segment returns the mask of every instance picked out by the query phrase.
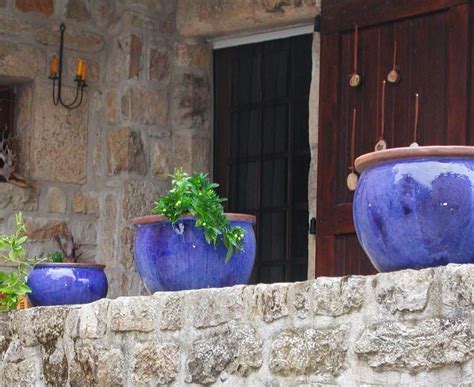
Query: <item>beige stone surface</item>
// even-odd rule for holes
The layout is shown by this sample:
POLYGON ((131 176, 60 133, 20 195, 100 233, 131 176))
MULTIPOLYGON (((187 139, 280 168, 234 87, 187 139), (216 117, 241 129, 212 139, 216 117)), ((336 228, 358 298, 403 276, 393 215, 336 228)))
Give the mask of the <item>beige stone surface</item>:
POLYGON ((144 174, 146 170, 146 161, 142 139, 140 133, 128 127, 120 129, 109 131, 107 135, 107 158, 108 174, 115 175, 125 172, 135 172, 139 174, 144 174))
POLYGON ((128 34, 113 40, 111 46, 111 52, 108 58, 108 68, 107 79, 111 82, 117 82, 124 79, 137 79, 142 68, 142 46, 143 46, 141 38, 134 34, 128 34))
POLYGON ((89 8, 90 4, 88 1, 82 0, 68 0, 66 6, 66 17, 82 22, 86 22, 90 19, 91 15, 89 8))
MULTIPOLYGON (((76 30, 76 28, 69 25, 66 29, 64 36, 64 47, 68 49, 93 53, 100 52, 104 46, 104 38, 96 33, 82 30, 76 30)), ((60 33, 59 25, 48 25, 36 30, 35 35, 38 42, 44 45, 57 46, 60 33)))
POLYGON ((116 247, 116 234, 118 229, 117 225, 118 221, 118 209, 117 198, 112 194, 107 194, 104 199, 101 205, 101 216, 99 219, 99 240, 101 241, 98 247, 98 257, 101 262, 113 266, 115 263, 114 259, 116 247))
POLYGON ((129 220, 136 217, 150 214, 156 200, 157 200, 159 191, 153 184, 147 181, 129 179, 124 182, 123 215, 124 219, 129 220))
POLYGON ((166 48, 151 47, 149 51, 149 66, 148 79, 156 81, 167 81, 170 75, 170 67, 168 51, 166 48))
POLYGON ((30 241, 48 241, 52 239, 56 235, 64 233, 67 229, 66 223, 62 220, 56 219, 42 218, 34 217, 36 218, 25 217, 25 222, 27 231, 27 235, 30 241))
POLYGON ((34 12, 42 14, 48 16, 52 15, 54 12, 54 4, 55 4, 54 0, 15 0, 15 5, 17 10, 24 12, 34 12))
POLYGON ((31 80, 36 79, 39 75, 43 73, 45 64, 45 52, 41 49, 35 47, 22 44, 15 44, 4 40, 0 40, 0 73, 3 76, 10 77, 19 81, 31 80))
MULTIPOLYGON (((32 126, 29 130, 31 138, 30 173, 34 179, 56 181, 68 183, 84 183, 86 179, 87 133, 87 95, 81 106, 75 110, 68 110, 61 106, 54 106, 52 101, 50 88, 42 85, 36 85, 33 92, 33 115, 32 126)), ((72 89, 63 88, 64 98, 68 101, 72 99, 72 89)))
POLYGON ((67 207, 67 199, 66 195, 63 190, 57 187, 49 187, 47 194, 47 198, 48 212, 52 213, 56 213, 65 214, 67 207))
MULTIPOLYGON (((104 386, 183 385, 276 386, 326 385, 336 386, 384 385, 468 385, 472 381, 474 360, 474 342, 472 328, 473 305, 471 301, 474 265, 450 265, 433 269, 415 271, 402 271, 364 278, 366 292, 359 308, 349 308, 346 313, 332 316, 318 314, 311 306, 302 320, 294 302, 299 295, 313 303, 315 280, 300 283, 264 285, 176 292, 161 292, 145 297, 126 297, 83 305, 40 308, 0 314, 0 381, 6 385, 96 385, 104 386), (390 284, 399 284, 409 300, 415 300, 420 278, 427 278, 431 286, 424 311, 408 308, 393 313, 385 305, 388 299, 376 296, 390 284), (284 305, 288 314, 268 322, 261 312, 261 302, 275 307, 268 315, 277 315, 284 305)), ((359 282, 360 277, 332 278, 331 286, 320 288, 322 298, 333 305, 337 284, 359 282)), ((351 292, 337 292, 339 305, 349 305, 353 302, 351 292)), ((393 305, 405 302, 395 296, 393 305)))
POLYGON ((34 188, 21 188, 9 183, 0 183, 0 209, 8 210, 12 210, 35 211, 38 209, 38 191, 34 188))
POLYGON ((136 122, 146 124, 163 124, 166 122, 168 115, 168 100, 166 91, 158 91, 146 88, 138 87, 131 87, 122 99, 122 115, 129 118, 132 122, 136 122), (125 97, 127 101, 123 101, 125 97))
POLYGON ((170 161, 171 157, 170 152, 170 145, 169 141, 154 141, 150 144, 151 148, 151 152, 150 159, 151 157, 150 165, 153 176, 159 179, 167 179, 171 171, 170 161))
POLYGON ((72 206, 73 212, 81 214, 85 214, 94 215, 98 216, 100 212, 98 198, 96 193, 79 192, 75 192, 72 196, 72 206))
POLYGON ((18 20, 18 19, 5 15, 0 15, 0 32, 11 35, 16 35, 28 30, 32 28, 31 24, 25 21, 18 20))
POLYGON ((196 172, 208 172, 210 169, 210 140, 201 138, 179 135, 173 136, 174 168, 181 167, 189 173, 196 172))
POLYGON ((183 66, 189 66, 204 70, 209 68, 212 56, 212 52, 210 44, 190 44, 182 42, 177 42, 174 46, 174 52, 176 60, 176 64, 183 66))
POLYGON ((203 0, 199 1, 189 0, 179 0, 177 16, 177 26, 180 33, 185 36, 197 36, 210 37, 237 33, 256 29, 261 30, 308 22, 312 22, 319 9, 317 0, 203 0))

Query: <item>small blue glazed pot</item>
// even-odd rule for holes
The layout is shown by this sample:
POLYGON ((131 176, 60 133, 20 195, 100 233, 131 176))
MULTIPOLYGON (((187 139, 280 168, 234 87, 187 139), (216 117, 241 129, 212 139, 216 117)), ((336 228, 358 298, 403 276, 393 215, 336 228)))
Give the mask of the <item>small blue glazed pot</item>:
POLYGON ((215 249, 213 244, 208 244, 205 239, 203 230, 195 227, 195 219, 191 217, 183 217, 174 225, 163 216, 159 215, 146 216, 133 220, 137 230, 135 238, 135 261, 137 269, 147 289, 153 293, 159 291, 173 291, 214 287, 223 287, 248 283, 250 278, 255 260, 256 244, 253 226, 255 222, 255 216, 236 214, 226 214, 232 226, 241 226, 246 232, 243 242, 244 250, 232 255, 231 259, 226 263, 226 255, 227 251, 220 242, 215 249))
POLYGON ((416 269, 445 265, 451 263, 474 263, 474 147, 460 146, 432 146, 412 148, 396 148, 363 155, 356 160, 356 168, 361 174, 353 202, 353 216, 357 235, 360 243, 373 264, 381 272, 411 268, 416 269))
POLYGON ((68 305, 75 304, 84 304, 96 301, 107 296, 108 284, 106 276, 104 272, 105 265, 85 263, 42 263, 36 265, 29 274, 27 283, 31 290, 28 296, 31 303, 35 306, 68 305))

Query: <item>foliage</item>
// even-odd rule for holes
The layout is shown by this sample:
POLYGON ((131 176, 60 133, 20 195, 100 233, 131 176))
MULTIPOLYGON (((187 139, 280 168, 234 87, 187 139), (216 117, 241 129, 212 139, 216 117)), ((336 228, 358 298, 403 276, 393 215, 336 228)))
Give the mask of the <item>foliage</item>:
POLYGON ((245 230, 240 227, 231 227, 229 221, 224 213, 224 209, 221 203, 227 199, 219 198, 215 190, 219 185, 208 180, 207 174, 201 173, 196 173, 191 176, 177 168, 172 176, 172 187, 166 195, 162 197, 155 203, 155 207, 152 213, 165 215, 172 223, 176 223, 181 216, 190 214, 196 217, 196 227, 203 229, 207 244, 213 242, 215 249, 220 239, 227 250, 226 261, 230 259, 233 253, 243 250, 243 238, 245 234, 245 230))
POLYGON ((0 272, 0 311, 15 309, 20 300, 20 297, 31 291, 26 283, 28 272, 31 266, 27 259, 24 244, 27 240, 27 236, 25 235, 26 229, 23 219, 22 214, 18 213, 16 216, 16 231, 11 235, 6 235, 0 234, 0 260, 11 265, 12 270, 8 272, 0 272))
POLYGON ((51 252, 48 256, 48 260, 55 263, 61 263, 65 261, 65 259, 64 254, 58 251, 54 251, 56 252, 51 252))

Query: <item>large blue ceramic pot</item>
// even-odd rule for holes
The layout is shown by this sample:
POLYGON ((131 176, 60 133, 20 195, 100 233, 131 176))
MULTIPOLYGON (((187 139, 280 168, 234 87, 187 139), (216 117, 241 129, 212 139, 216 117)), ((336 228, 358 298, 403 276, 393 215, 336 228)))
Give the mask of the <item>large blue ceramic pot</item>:
POLYGON ((75 304, 83 304, 93 302, 106 297, 108 289, 108 284, 106 276, 104 272, 105 265, 85 263, 43 263, 35 265, 29 275, 27 283, 31 290, 28 296, 29 299, 34 306, 66 305, 75 304))
POLYGON ((449 263, 474 263, 474 147, 460 146, 432 146, 413 148, 396 148, 363 155, 356 160, 356 168, 361 174, 354 198, 353 213, 356 233, 363 248, 375 267, 380 271, 391 271, 410 268, 417 269, 445 265, 449 263))
POLYGON ((226 262, 226 250, 221 242, 215 249, 213 244, 208 244, 205 239, 203 230, 195 227, 195 219, 191 217, 183 217, 174 225, 163 216, 159 215, 146 216, 133 220, 136 227, 135 246, 135 261, 137 269, 147 289, 153 293, 159 291, 173 291, 214 287, 223 287, 248 283, 255 260, 256 244, 253 226, 255 222, 255 216, 236 214, 226 214, 232 226, 241 226, 246 232, 243 242, 244 250, 234 255, 226 262))

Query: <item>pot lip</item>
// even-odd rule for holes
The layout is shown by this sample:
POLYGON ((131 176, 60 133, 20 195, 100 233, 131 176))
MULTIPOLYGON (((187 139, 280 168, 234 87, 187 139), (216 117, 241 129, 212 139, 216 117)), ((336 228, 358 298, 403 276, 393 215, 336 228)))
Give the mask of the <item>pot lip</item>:
MULTIPOLYGON (((132 220, 134 225, 141 225, 155 223, 159 222, 170 221, 163 215, 145 215, 147 216, 138 217, 132 220)), ((249 222, 255 225, 256 221, 256 217, 253 215, 234 213, 225 213, 226 217, 231 221, 240 221, 249 222)), ((190 214, 188 215, 184 215, 179 219, 185 219, 194 218, 196 217, 190 214)))
POLYGON ((355 169, 360 173, 366 169, 380 163, 400 159, 413 159, 433 157, 442 158, 449 158, 447 157, 460 158, 465 157, 470 158, 474 158, 474 146, 463 146, 458 145, 454 146, 430 146, 408 147, 393 148, 380 151, 375 151, 359 156, 355 161, 355 169))
POLYGON ((35 264, 33 268, 42 267, 58 267, 58 268, 62 267, 81 268, 86 268, 103 269, 107 266, 103 264, 91 263, 81 262, 77 263, 63 262, 43 262, 35 264))

